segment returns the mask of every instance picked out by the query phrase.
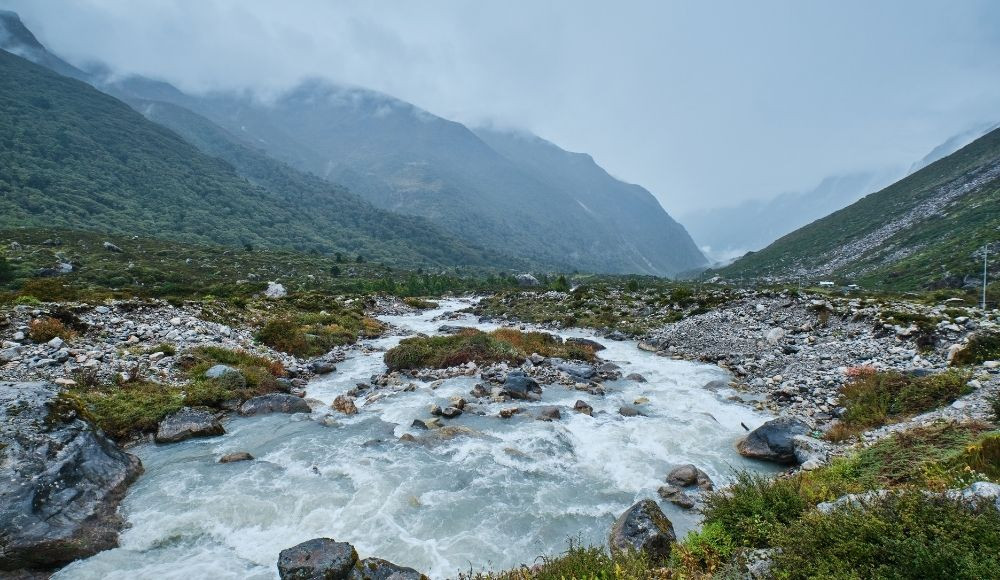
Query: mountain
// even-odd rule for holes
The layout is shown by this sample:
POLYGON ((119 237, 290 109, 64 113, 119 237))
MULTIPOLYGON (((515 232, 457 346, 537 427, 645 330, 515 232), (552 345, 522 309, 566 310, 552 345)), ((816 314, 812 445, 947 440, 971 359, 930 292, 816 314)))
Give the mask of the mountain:
POLYGON ((732 207, 701 209, 687 213, 682 218, 692 236, 710 258, 725 263, 750 251, 759 250, 784 235, 850 204, 866 194, 881 188, 900 177, 903 173, 887 170, 878 172, 860 172, 825 178, 812 190, 783 194, 768 200, 751 200, 732 207))
POLYGON ((906 289, 961 285, 976 277, 982 270, 982 245, 996 242, 1000 233, 1000 129, 996 129, 962 148, 883 189, 781 238, 760 252, 750 254, 718 272, 727 278, 764 277, 813 281, 818 278, 835 278, 887 288, 906 289))
POLYGON ((175 133, 145 118, 126 104, 78 80, 61 75, 5 51, 0 51, 0 228, 39 226, 84 229, 234 245, 249 245, 326 252, 362 253, 368 259, 403 265, 491 265, 502 263, 495 254, 484 252, 439 231, 424 219, 400 216, 376 208, 342 188, 301 175, 277 163, 259 168, 253 183, 221 159, 204 154, 175 133))

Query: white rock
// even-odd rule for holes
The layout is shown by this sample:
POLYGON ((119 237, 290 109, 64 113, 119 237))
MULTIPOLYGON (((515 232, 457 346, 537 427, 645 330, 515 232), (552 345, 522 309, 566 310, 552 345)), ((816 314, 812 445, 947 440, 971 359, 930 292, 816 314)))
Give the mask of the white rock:
POLYGON ((173 326, 179 326, 182 322, 180 318, 179 317, 175 317, 170 319, 169 323, 173 326))
POLYGON ((287 292, 285 288, 282 284, 275 282, 269 282, 267 288, 264 293, 265 296, 269 298, 281 298, 286 296, 287 292))
POLYGON ((64 344, 64 340, 59 337, 56 337, 48 341, 47 345, 52 348, 57 349, 61 349, 64 344))

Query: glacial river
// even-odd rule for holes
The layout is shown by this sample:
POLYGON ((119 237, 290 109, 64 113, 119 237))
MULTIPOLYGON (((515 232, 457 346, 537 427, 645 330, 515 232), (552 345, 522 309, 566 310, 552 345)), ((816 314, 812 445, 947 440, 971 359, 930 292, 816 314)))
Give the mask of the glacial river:
MULTIPOLYGON (((467 397, 475 378, 449 379, 434 391, 424 382, 413 392, 395 392, 366 406, 358 398, 359 414, 348 417, 326 408, 336 396, 384 371, 381 352, 353 352, 333 374, 311 381, 307 396, 325 403, 311 414, 229 419, 224 436, 160 446, 148 444, 130 450, 141 458, 146 471, 129 491, 120 508, 130 527, 121 534, 121 546, 68 566, 54 576, 59 579, 274 579, 279 550, 320 535, 354 543, 361 557, 376 556, 444 579, 463 571, 507 568, 564 551, 570 538, 588 544, 603 544, 613 519, 638 499, 653 498, 667 471, 677 463, 693 463, 706 470, 717 484, 731 480, 734 469, 768 470, 768 466, 740 458, 732 443, 744 433, 741 422, 754 429, 770 417, 725 400, 733 392, 704 389, 708 382, 728 378, 718 367, 669 359, 636 349, 636 343, 597 339, 608 347, 599 356, 648 379, 647 383, 622 380, 605 383, 608 393, 601 398, 558 385, 546 386, 541 403, 516 402, 517 407, 559 405, 563 418, 549 423, 533 419, 530 412, 501 420, 495 413, 513 404, 486 404, 487 417, 468 413, 447 422, 477 432, 424 445, 397 441, 403 433, 427 434, 410 428, 413 419, 429 417, 428 408, 457 394, 467 397), (642 396, 650 401, 640 406, 646 416, 624 418, 616 411, 642 396), (249 450, 255 461, 218 464, 221 454, 249 450), (593 418, 571 410, 578 398, 594 406, 593 418)), ((450 299, 438 309, 417 314, 381 317, 392 325, 433 335, 443 323, 494 329, 472 317, 441 323, 430 319, 470 304, 450 299)), ((697 524, 697 514, 660 502, 680 537, 697 524)), ((365 343, 381 351, 394 346, 401 337, 387 337, 365 343)), ((587 330, 568 330, 562 336, 593 337, 587 330)))

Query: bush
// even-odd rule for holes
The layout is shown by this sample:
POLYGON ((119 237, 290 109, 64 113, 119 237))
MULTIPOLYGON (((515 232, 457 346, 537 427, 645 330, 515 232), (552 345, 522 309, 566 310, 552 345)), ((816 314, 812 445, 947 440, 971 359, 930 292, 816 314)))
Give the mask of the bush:
POLYGON ((685 570, 689 576, 709 575, 710 576, 728 564, 737 550, 733 540, 723 526, 717 522, 706 523, 700 530, 690 532, 674 550, 672 554, 672 563, 673 567, 685 570))
POLYGON ((799 492, 798 482, 794 479, 770 478, 764 475, 744 471, 737 473, 735 481, 729 488, 709 493, 705 498, 704 515, 705 525, 714 524, 721 527, 720 533, 726 533, 737 547, 764 548, 771 545, 774 534, 795 520, 805 511, 807 504, 799 492))
POLYGON ((165 416, 178 410, 184 405, 184 396, 180 389, 152 383, 138 383, 99 390, 74 391, 97 426, 112 438, 121 440, 142 432, 154 431, 159 423, 165 416))
POLYGON ((595 358, 593 349, 584 345, 563 343, 551 334, 540 332, 523 332, 513 329, 499 329, 489 333, 471 329, 449 336, 419 337, 405 339, 397 346, 386 353, 384 359, 390 371, 420 368, 445 368, 472 362, 479 364, 489 364, 501 362, 520 364, 533 352, 543 356, 582 360, 591 360, 595 358))
POLYGON ((541 562, 530 569, 526 567, 498 573, 459 574, 460 580, 549 580, 594 579, 606 580, 617 579, 632 579, 667 578, 666 572, 653 568, 645 554, 632 552, 610 555, 602 547, 582 547, 571 541, 568 551, 557 557, 543 557, 541 562))
POLYGON ((405 297, 402 302, 411 307, 424 310, 437 308, 439 306, 437 302, 430 301, 415 297, 405 297))
POLYGON ((376 320, 364 316, 361 312, 353 310, 341 310, 331 314, 322 312, 282 316, 267 321, 256 333, 257 340, 277 350, 301 357, 316 356, 327 352, 334 347, 353 343, 362 337, 375 337, 383 332, 384 326, 376 320))
POLYGON ((47 342, 57 337, 67 340, 73 337, 75 333, 64 325, 61 321, 51 317, 45 317, 32 320, 29 324, 28 336, 34 341, 40 343, 47 342))
POLYGON ((13 266, 8 261, 5 256, 0 256, 0 285, 6 284, 14 280, 15 274, 13 266))
POLYGON ((174 345, 167 343, 161 343, 157 345, 146 349, 142 353, 149 355, 161 352, 166 356, 173 357, 176 353, 176 349, 174 345))
POLYGON ((955 366, 980 364, 985 361, 1000 359, 1000 333, 987 332, 985 333, 978 333, 971 337, 967 345, 956 353, 952 360, 951 364, 955 366))
POLYGON ((773 535, 773 543, 777 550, 773 559, 775 576, 784 579, 835 578, 996 578, 1000 569, 1000 513, 990 505, 975 511, 955 501, 929 496, 915 490, 892 495, 863 505, 842 507, 828 514, 812 512, 773 535))
POLYGON ((951 403, 960 396, 969 392, 967 372, 950 371, 922 377, 916 377, 896 372, 878 372, 868 367, 860 367, 849 372, 853 379, 841 389, 840 403, 846 409, 839 423, 827 433, 827 438, 836 441, 844 440, 868 429, 880 426, 951 403))

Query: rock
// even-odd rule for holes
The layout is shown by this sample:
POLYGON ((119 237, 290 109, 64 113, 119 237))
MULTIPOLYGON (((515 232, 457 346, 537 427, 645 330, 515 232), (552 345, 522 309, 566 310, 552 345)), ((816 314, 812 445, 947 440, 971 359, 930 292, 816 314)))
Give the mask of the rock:
POLYGON ((58 350, 58 349, 62 348, 65 342, 62 338, 58 337, 54 337, 46 343, 50 348, 58 350))
POLYGON ((338 395, 334 400, 332 404, 332 408, 347 415, 352 415, 358 412, 354 398, 347 395, 338 395))
POLYGON ((828 463, 833 448, 830 444, 818 439, 805 435, 797 435, 792 438, 792 444, 796 462, 800 464, 804 470, 812 470, 828 463))
POLYGON ((612 526, 609 537, 609 547, 614 554, 630 551, 644 551, 654 564, 665 564, 670 557, 671 544, 676 538, 672 524, 655 502, 648 499, 634 504, 619 517, 612 526))
POLYGON ((448 406, 441 410, 440 415, 445 418, 455 418, 459 416, 463 413, 462 409, 455 406, 448 406))
POLYGON ((773 578, 772 570, 773 564, 774 549, 758 549, 749 551, 746 556, 746 573, 745 578, 748 580, 763 580, 773 578))
POLYGON ((540 281, 532 275, 527 273, 523 273, 515 276, 515 278, 519 286, 524 287, 529 287, 540 286, 540 281))
POLYGON ((557 420, 561 418, 561 413, 559 408, 554 406, 548 406, 544 407, 540 410, 538 418, 544 420, 550 421, 553 420, 557 420))
POLYGON ((287 291, 283 285, 279 283, 275 282, 269 282, 264 294, 265 297, 273 299, 282 298, 287 296, 287 291))
POLYGON ((650 342, 640 341, 637 346, 641 350, 649 352, 658 352, 659 348, 657 345, 650 342))
POLYGON ((584 338, 570 337, 565 340, 566 344, 574 344, 591 347, 595 352, 601 351, 606 349, 606 347, 598 342, 590 339, 584 338))
POLYGON ((320 360, 322 361, 315 361, 309 364, 309 368, 317 375, 328 374, 336 371, 336 367, 333 363, 326 361, 320 360))
POLYGON ((796 435, 807 435, 810 430, 807 424, 798 419, 790 417, 782 417, 767 422, 753 431, 745 438, 738 443, 737 448, 741 455, 750 458, 786 464, 792 464, 796 462, 793 439, 796 435))
POLYGON ((219 463, 227 463, 247 461, 253 460, 254 458, 250 453, 246 452, 235 452, 224 455, 219 459, 219 463))
POLYGON ((642 375, 638 373, 632 373, 624 377, 628 380, 640 383, 646 383, 647 379, 642 375))
POLYGON ((587 380, 593 378, 597 373, 596 369, 592 366, 587 364, 581 363, 559 362, 554 366, 558 370, 564 372, 576 379, 583 380, 587 380))
POLYGON ((411 427, 416 429, 427 430, 429 429, 428 425, 422 420, 418 419, 414 419, 411 424, 411 427))
POLYGON ((619 408, 619 414, 625 417, 629 417, 644 416, 638 409, 633 406, 626 405, 619 408))
POLYGON ((527 376, 522 371, 515 371, 508 374, 502 387, 502 392, 511 398, 524 400, 540 398, 542 390, 538 383, 534 379, 527 376))
POLYGON ((357 552, 351 544, 344 542, 338 542, 329 538, 315 538, 280 552, 277 564, 280 580, 343 580, 350 577, 358 562, 357 552))
POLYGON ((0 383, 0 479, 3 483, 0 493, 0 571, 25 569, 50 570, 115 546, 123 522, 116 509, 127 488, 143 470, 139 459, 123 451, 96 428, 84 420, 74 402, 61 394, 58 387, 47 382, 0 383))
POLYGON ((695 505, 695 501, 679 487, 672 485, 667 485, 659 487, 658 493, 662 498, 684 509, 692 509, 695 505))
POLYGON ((211 379, 216 379, 228 374, 241 374, 240 371, 230 366, 221 364, 217 364, 208 369, 204 374, 205 377, 211 379))
POLYGON ((577 400, 574 406, 574 410, 592 417, 593 410, 592 406, 582 400, 577 400))
POLYGON ((506 419, 512 417, 512 416, 521 412, 521 408, 514 407, 512 408, 507 408, 499 410, 498 417, 506 419))
POLYGON ((221 435, 226 432, 218 419, 212 413, 185 407, 166 417, 160 422, 155 437, 155 441, 162 444, 179 442, 194 437, 204 437, 221 435))
POLYGON ((470 327, 454 325, 442 325, 436 330, 440 333, 445 334, 456 334, 465 330, 469 330, 470 327))
POLYGON ((977 506, 982 503, 993 503, 996 509, 1000 510, 1000 485, 990 482, 978 481, 959 491, 949 495, 956 496, 963 501, 974 506, 977 506))
POLYGON ((476 384, 470 392, 471 396, 478 398, 486 397, 490 394, 484 385, 480 384, 476 384))
POLYGON ((311 409, 306 401, 299 397, 290 394, 282 393, 273 393, 265 395, 254 397, 243 403, 239 408, 239 413, 245 416, 249 416, 279 412, 282 413, 310 413, 311 409))
POLYGON ((104 241, 102 246, 105 250, 117 253, 121 253, 124 251, 120 247, 108 241, 104 241))
POLYGON ((669 485, 682 488, 696 485, 703 490, 709 490, 713 489, 713 483, 707 473, 692 464, 686 464, 675 467, 671 470, 666 477, 666 481, 669 485))
POLYGON ((426 576, 412 568, 399 566, 384 560, 377 558, 366 558, 360 562, 358 566, 353 569, 348 577, 351 580, 427 580, 426 576))
POLYGON ((772 328, 765 333, 764 337, 767 342, 773 345, 777 345, 785 336, 785 330, 779 327, 775 327, 777 328, 772 328))

